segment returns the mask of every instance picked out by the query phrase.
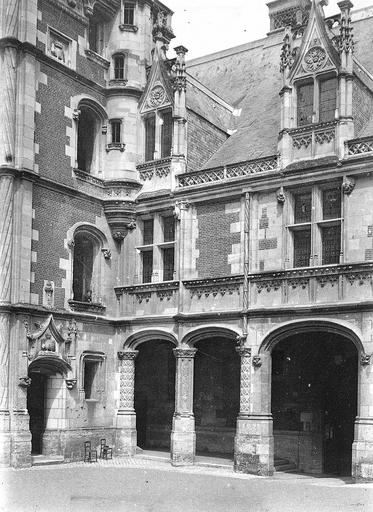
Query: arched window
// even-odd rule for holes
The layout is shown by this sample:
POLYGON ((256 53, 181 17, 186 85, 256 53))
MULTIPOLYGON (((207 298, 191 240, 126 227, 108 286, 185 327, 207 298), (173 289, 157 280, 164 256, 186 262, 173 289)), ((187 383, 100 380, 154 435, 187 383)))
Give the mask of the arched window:
POLYGON ((161 158, 165 158, 171 156, 172 146, 173 122, 172 111, 168 109, 152 112, 148 114, 144 117, 145 139, 145 161, 155 160, 161 158))
POLYGON ((94 285, 93 280, 93 268, 97 250, 97 243, 90 235, 85 232, 79 232, 74 239, 74 251, 73 274, 73 298, 75 301, 86 302, 92 302, 93 290, 94 285))
POLYGON ((77 151, 76 164, 79 170, 93 174, 97 174, 101 167, 101 161, 102 149, 104 146, 103 135, 106 118, 106 114, 100 106, 89 100, 82 100, 79 105, 77 110, 78 114, 76 118, 77 126, 77 151))

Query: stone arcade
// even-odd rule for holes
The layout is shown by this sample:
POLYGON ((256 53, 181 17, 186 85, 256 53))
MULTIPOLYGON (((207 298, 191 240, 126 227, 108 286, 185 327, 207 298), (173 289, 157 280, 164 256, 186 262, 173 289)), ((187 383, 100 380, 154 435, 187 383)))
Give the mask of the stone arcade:
POLYGON ((158 0, 0 0, 0 106, 0 409, 1 465, 27 468, 37 454, 59 457, 66 461, 81 460, 84 439, 97 446, 103 436, 113 448, 115 457, 133 456, 139 448, 169 450, 173 465, 193 464, 196 452, 232 456, 235 471, 271 476, 277 459, 285 461, 304 472, 350 475, 357 480, 373 480, 373 54, 371 50, 373 8, 353 10, 350 0, 340 1, 338 14, 325 19, 323 0, 276 0, 269 2, 270 30, 266 38, 185 63, 187 49, 179 45, 170 58, 172 12, 158 0))

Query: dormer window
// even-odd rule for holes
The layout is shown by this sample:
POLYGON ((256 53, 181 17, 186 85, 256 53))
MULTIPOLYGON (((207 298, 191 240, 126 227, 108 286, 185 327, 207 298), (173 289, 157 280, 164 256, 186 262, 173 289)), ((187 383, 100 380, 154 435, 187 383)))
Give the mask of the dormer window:
POLYGON ((326 78, 318 77, 313 80, 306 82, 300 83, 297 88, 297 125, 302 126, 314 123, 321 123, 334 121, 337 103, 337 89, 338 83, 336 77, 328 77, 326 78))
POLYGON ((164 110, 162 111, 153 112, 147 115, 144 120, 145 130, 145 161, 153 160, 161 158, 166 158, 171 155, 172 143, 173 122, 171 110, 164 110))

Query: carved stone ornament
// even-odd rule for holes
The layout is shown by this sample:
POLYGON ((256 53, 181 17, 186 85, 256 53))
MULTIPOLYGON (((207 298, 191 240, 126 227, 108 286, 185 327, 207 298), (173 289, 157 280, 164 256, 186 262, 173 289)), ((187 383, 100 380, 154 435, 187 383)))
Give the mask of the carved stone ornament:
POLYGON ((31 384, 31 378, 29 377, 22 377, 20 378, 19 379, 19 386, 22 387, 26 388, 30 386, 31 384))
POLYGON ((194 358, 195 355, 197 351, 197 349, 191 348, 177 348, 172 350, 175 356, 175 358, 183 358, 190 359, 194 358))
POLYGON ((252 363, 255 368, 260 368, 262 365, 261 357, 259 356, 254 356, 252 359, 252 363))
POLYGON ((181 211, 183 210, 185 211, 189 209, 190 205, 191 204, 187 201, 178 201, 175 203, 174 210, 174 214, 175 218, 179 221, 181 218, 181 211))
POLYGON ((66 387, 70 390, 71 390, 76 386, 77 380, 77 379, 73 378, 75 379, 67 379, 65 380, 66 384, 66 387))
POLYGON ((166 99, 166 94, 165 90, 162 85, 155 85, 150 92, 147 102, 147 105, 152 108, 156 108, 164 104, 164 103, 166 99))
POLYGON ((125 350, 123 351, 118 351, 117 353, 119 361, 120 360, 135 360, 138 354, 138 351, 136 350, 125 350))
POLYGON ((72 114, 72 118, 76 121, 78 121, 81 113, 81 110, 79 109, 74 109, 72 114))
POLYGON ((343 182, 342 185, 342 189, 344 194, 349 195, 351 194, 355 187, 355 181, 354 179, 350 177, 346 177, 343 182))
POLYGON ((363 353, 362 353, 360 357, 360 363, 362 366, 366 366, 370 365, 371 359, 371 355, 370 355, 363 353))
POLYGON ((284 204, 286 200, 286 198, 283 187, 280 187, 276 192, 276 198, 278 203, 280 204, 284 204))
POLYGON ((126 233, 123 231, 116 231, 112 233, 112 236, 115 241, 120 242, 125 238, 126 233))
POLYGON ((308 50, 304 58, 304 63, 306 71, 316 71, 323 67, 327 60, 327 55, 325 51, 322 47, 318 46, 314 46, 308 50))
POLYGON ((101 248, 101 251, 103 255, 106 260, 110 260, 111 258, 111 251, 108 249, 103 248, 102 250, 101 248))
POLYGON ((242 357, 250 358, 251 356, 251 348, 249 347, 245 347, 242 345, 236 347, 236 352, 242 357))

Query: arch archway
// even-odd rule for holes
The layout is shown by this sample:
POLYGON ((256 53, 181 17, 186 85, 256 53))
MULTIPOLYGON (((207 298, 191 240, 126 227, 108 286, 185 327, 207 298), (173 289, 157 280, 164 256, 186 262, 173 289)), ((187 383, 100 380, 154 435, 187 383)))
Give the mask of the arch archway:
POLYGON ((291 464, 301 471, 313 473, 329 473, 343 475, 351 475, 352 444, 354 439, 354 424, 357 413, 358 373, 359 352, 363 349, 357 332, 349 326, 326 320, 297 321, 277 327, 267 335, 260 348, 260 353, 270 352, 272 361, 271 380, 271 409, 273 421, 275 456, 276 463, 291 464))
POLYGON ((193 408, 195 419, 196 441, 196 454, 211 454, 233 458, 234 446, 234 439, 236 431, 236 421, 239 410, 240 380, 240 359, 236 351, 236 340, 238 333, 228 327, 212 326, 207 326, 189 332, 183 339, 183 343, 193 346, 197 349, 194 362, 194 381, 193 408))
POLYGON ((175 406, 175 382, 176 364, 173 349, 176 345, 176 340, 172 334, 161 330, 150 329, 133 335, 126 340, 125 348, 137 349, 138 353, 135 363, 135 384, 134 403, 136 415, 137 445, 143 449, 170 451, 172 422, 175 406))

